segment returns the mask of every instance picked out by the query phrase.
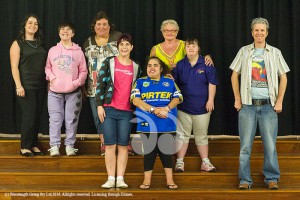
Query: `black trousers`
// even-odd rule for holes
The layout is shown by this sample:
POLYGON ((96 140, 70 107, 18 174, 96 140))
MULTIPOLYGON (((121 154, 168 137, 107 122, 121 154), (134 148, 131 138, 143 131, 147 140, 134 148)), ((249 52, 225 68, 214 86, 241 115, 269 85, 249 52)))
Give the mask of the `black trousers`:
POLYGON ((22 112, 21 127, 20 132, 21 130, 21 149, 30 149, 38 145, 38 136, 40 125, 40 120, 43 107, 46 102, 45 101, 47 92, 46 87, 45 89, 29 90, 25 90, 25 97, 21 97, 17 96, 18 101, 20 105, 22 112))
POLYGON ((149 171, 153 170, 157 154, 159 155, 161 161, 164 168, 171 168, 173 167, 172 162, 172 155, 177 152, 175 152, 175 133, 142 133, 141 135, 141 139, 143 144, 144 152, 144 171, 149 171))

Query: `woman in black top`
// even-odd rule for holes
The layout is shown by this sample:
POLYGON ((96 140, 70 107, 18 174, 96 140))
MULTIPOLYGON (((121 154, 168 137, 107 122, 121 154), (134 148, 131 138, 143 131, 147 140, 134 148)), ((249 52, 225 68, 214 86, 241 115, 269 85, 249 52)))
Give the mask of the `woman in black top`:
POLYGON ((12 44, 10 50, 10 57, 12 74, 16 87, 16 94, 22 110, 21 133, 21 146, 20 155, 25 156, 44 155, 37 146, 38 144, 38 137, 39 121, 46 94, 46 83, 44 70, 47 53, 45 49, 42 46, 42 34, 40 28, 39 20, 36 15, 30 14, 23 19, 18 37, 12 44))

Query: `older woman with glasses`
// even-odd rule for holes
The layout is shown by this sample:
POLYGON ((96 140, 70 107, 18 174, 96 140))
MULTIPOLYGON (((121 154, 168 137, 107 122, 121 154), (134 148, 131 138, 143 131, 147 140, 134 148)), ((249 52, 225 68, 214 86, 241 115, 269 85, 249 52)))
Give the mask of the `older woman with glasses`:
MULTIPOLYGON (((152 48, 150 53, 150 57, 155 56, 162 60, 171 70, 175 68, 176 67, 176 63, 184 58, 186 54, 184 41, 177 39, 177 36, 179 31, 179 27, 178 23, 174 20, 170 19, 163 21, 161 25, 161 31, 165 40, 165 41, 154 46, 152 48)), ((213 65, 213 61, 209 55, 205 55, 205 64, 208 65, 213 65)))

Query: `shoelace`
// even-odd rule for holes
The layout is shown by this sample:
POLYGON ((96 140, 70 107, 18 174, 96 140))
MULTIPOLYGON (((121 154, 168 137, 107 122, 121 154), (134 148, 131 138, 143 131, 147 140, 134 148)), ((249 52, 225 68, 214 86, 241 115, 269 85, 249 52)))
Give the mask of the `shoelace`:
POLYGON ((56 151, 56 147, 52 147, 46 151, 50 151, 51 152, 56 151))
POLYGON ((180 163, 176 163, 176 168, 178 169, 182 169, 184 165, 184 163, 182 162, 180 163))
POLYGON ((78 149, 71 147, 70 147, 67 149, 76 153, 78 152, 78 149))
POLYGON ((210 168, 214 168, 214 166, 209 162, 204 162, 204 164, 208 166, 210 168))

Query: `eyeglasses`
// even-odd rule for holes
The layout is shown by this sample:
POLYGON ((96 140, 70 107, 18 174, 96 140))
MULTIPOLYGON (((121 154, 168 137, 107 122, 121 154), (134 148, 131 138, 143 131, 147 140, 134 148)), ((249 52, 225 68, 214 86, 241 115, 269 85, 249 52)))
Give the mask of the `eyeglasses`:
POLYGON ((164 33, 175 33, 179 30, 171 30, 166 29, 162 30, 164 33))

